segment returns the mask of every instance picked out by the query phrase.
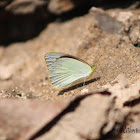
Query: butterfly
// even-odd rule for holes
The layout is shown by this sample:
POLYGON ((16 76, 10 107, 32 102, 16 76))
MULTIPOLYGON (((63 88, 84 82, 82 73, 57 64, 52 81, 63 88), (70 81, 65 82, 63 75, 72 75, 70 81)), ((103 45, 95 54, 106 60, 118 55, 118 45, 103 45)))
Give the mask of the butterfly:
POLYGON ((90 66, 89 64, 82 60, 73 56, 62 53, 52 52, 53 53, 48 53, 45 55, 45 59, 48 67, 49 73, 49 78, 52 84, 56 88, 64 88, 77 83, 85 81, 87 79, 92 76, 97 67, 94 65, 90 66))

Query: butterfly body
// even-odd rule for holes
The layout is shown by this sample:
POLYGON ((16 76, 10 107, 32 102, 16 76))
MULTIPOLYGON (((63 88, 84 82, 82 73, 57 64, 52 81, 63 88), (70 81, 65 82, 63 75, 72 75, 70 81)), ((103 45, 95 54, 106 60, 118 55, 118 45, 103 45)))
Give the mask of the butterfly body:
POLYGON ((47 63, 49 72, 49 76, 52 84, 57 88, 62 88, 78 83, 87 79, 92 75, 96 68, 96 66, 91 66, 89 65, 85 62, 84 61, 74 57, 73 56, 61 53, 49 53, 45 55, 45 59, 47 63))

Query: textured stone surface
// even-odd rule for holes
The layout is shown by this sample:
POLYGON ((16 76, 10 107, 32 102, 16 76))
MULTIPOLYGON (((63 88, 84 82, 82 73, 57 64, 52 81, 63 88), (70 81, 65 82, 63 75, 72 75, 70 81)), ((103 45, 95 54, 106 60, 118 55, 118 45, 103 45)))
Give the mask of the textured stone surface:
POLYGON ((68 103, 68 101, 59 101, 55 103, 48 103, 36 101, 22 101, 3 99, 0 103, 0 115, 1 113, 0 122, 0 139, 12 139, 16 140, 17 139, 19 140, 28 139, 38 131, 47 123, 60 113, 67 105, 68 103))
POLYGON ((140 47, 140 21, 138 22, 136 22, 135 25, 130 28, 130 34, 129 35, 130 39, 132 42, 136 47, 140 47))
POLYGON ((113 100, 111 100, 108 96, 96 95, 92 94, 94 95, 91 95, 82 100, 77 108, 72 112, 67 113, 61 120, 58 120, 58 121, 54 127, 47 133, 38 139, 40 140, 49 139, 55 139, 59 140, 64 139, 70 140, 71 139, 77 140, 86 139, 99 139, 101 136, 101 134, 105 134, 110 131, 114 127, 115 123, 119 123, 123 122, 123 121, 126 116, 126 114, 122 112, 118 111, 114 111, 114 105, 113 100), (57 134, 57 138, 56 136, 57 134))
POLYGON ((112 85, 109 84, 104 86, 104 88, 110 92, 112 92, 113 99, 115 96, 116 100, 116 106, 119 108, 121 108, 126 104, 134 100, 139 99, 140 95, 140 77, 135 83, 131 84, 130 82, 125 76, 124 74, 120 74, 112 83, 112 85))

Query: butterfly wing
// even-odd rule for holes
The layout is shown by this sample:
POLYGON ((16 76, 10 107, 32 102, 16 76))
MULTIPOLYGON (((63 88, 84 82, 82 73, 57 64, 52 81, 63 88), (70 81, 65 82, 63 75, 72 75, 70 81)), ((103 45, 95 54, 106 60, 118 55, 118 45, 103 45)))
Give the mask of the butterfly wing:
POLYGON ((78 60, 74 58, 62 57, 63 58, 59 58, 54 61, 53 62, 49 67, 49 73, 50 79, 53 85, 57 88, 62 88, 70 85, 76 82, 79 82, 88 78, 92 71, 91 67, 88 64, 78 60))
POLYGON ((45 55, 45 59, 47 63, 48 69, 50 69, 50 67, 54 61, 63 56, 65 56, 65 54, 61 53, 57 53, 51 52, 53 53, 49 53, 45 55))

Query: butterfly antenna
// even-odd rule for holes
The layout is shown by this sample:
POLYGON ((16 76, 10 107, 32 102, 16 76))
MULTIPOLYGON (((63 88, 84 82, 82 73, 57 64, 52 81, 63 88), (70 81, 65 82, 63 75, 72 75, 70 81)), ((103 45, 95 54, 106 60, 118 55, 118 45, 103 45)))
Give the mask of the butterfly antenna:
POLYGON ((98 60, 103 56, 101 55, 95 60, 94 64, 96 64, 98 60))

